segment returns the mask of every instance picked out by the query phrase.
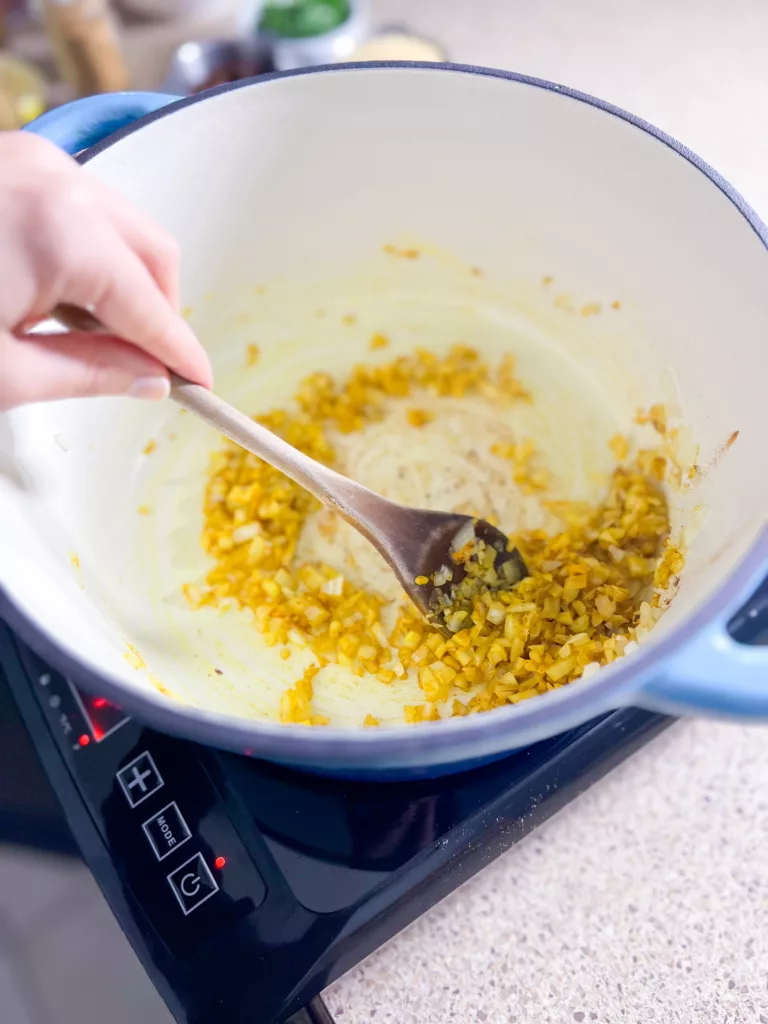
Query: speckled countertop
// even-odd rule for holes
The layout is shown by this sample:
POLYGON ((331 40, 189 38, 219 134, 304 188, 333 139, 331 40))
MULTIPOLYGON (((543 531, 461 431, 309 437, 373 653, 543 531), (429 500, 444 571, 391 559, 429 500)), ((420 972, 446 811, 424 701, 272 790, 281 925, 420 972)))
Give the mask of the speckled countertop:
MULTIPOLYGON (((592 1024, 768 1024, 768 731, 700 722, 676 725, 334 985, 325 997, 339 1024, 592 1024)), ((762 0, 589 0, 371 0, 375 15, 382 21, 402 21, 444 43, 454 61, 491 65, 557 81, 603 97, 649 120, 687 144, 728 178, 763 216, 768 218, 768 5, 762 0)), ((129 60, 142 85, 156 86, 173 39, 164 29, 148 28, 129 39, 129 60)), ((227 13, 195 25, 195 35, 216 35, 226 27, 227 13)))
POLYGON ((700 722, 675 725, 346 976, 325 993, 327 1004, 340 1024, 571 1024, 768 1024, 768 731, 700 722))

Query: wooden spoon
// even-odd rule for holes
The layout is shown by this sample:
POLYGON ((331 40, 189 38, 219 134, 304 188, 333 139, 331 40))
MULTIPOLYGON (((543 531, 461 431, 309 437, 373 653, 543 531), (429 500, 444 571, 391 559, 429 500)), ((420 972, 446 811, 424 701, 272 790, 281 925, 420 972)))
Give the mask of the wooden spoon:
MULTIPOLYGON (((451 622, 456 588, 467 576, 467 562, 458 563, 453 556, 460 548, 482 559, 484 584, 508 590, 528 574, 520 553, 512 547, 506 535, 485 521, 465 515, 412 508, 392 502, 305 455, 207 389, 170 372, 172 399, 244 448, 263 459, 302 486, 358 530, 386 560, 406 592, 427 619, 446 630, 451 622)), ((103 326, 87 311, 60 303, 50 316, 69 329, 104 332, 103 326)))

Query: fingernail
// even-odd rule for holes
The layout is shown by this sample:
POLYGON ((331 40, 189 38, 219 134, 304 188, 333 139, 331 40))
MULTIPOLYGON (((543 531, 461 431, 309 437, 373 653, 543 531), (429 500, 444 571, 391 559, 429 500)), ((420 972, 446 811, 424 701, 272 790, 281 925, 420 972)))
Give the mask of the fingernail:
POLYGON ((168 397, 170 393, 170 382, 168 378, 164 376, 145 376, 135 379, 127 392, 127 396, 137 399, 149 401, 159 401, 168 397))

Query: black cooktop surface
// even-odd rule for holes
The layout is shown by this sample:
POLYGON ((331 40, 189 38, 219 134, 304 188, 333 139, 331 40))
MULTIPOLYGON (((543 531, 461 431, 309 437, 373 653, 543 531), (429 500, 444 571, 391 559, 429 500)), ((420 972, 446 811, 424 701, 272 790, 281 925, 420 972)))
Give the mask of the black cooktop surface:
POLYGON ((535 827, 662 728, 670 720, 637 709, 614 712, 566 734, 471 772, 424 781, 369 783, 319 777, 228 754, 155 733, 96 695, 85 695, 42 663, 5 628, 0 626, 0 661, 5 677, 0 688, 0 837, 68 852, 80 850, 148 972, 178 1020, 235 1024, 324 1019, 317 997, 322 989, 535 827))

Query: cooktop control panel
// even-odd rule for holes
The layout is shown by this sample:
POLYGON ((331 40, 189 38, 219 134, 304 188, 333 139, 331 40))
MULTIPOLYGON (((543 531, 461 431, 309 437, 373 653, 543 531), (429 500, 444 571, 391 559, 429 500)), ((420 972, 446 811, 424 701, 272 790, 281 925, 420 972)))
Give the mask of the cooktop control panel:
POLYGON ((83 694, 24 648, 22 655, 29 678, 34 681, 36 697, 98 829, 110 850, 117 870, 169 950, 177 958, 190 957, 219 931, 252 914, 265 899, 267 889, 201 761, 186 746, 144 728, 106 699, 83 694))
POLYGON ((86 696, 40 662, 0 624, 0 682, 5 680, 85 858, 133 946, 176 1020, 192 1024, 250 1024, 256 1017, 264 1024, 325 1020, 323 1014, 308 1013, 320 991, 515 842, 669 723, 651 712, 623 709, 504 759, 455 776, 376 783, 309 775, 165 736, 141 725, 103 698, 86 696))

